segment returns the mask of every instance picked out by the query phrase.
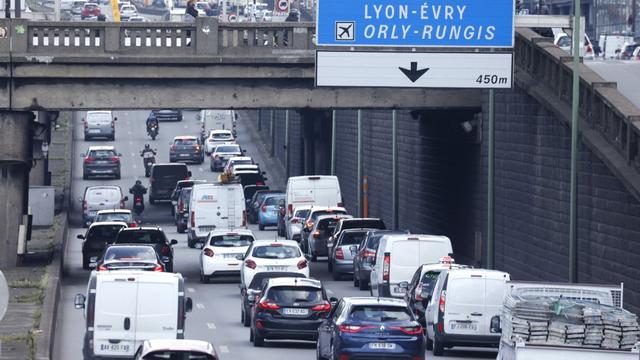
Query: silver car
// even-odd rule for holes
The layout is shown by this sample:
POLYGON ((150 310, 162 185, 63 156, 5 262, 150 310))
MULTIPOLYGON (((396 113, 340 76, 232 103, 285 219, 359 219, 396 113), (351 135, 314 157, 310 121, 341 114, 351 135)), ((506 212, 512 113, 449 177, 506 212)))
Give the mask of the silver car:
POLYGON ((115 148, 112 146, 93 146, 88 149, 87 153, 81 154, 83 158, 83 179, 86 180, 91 176, 112 176, 117 179, 121 179, 121 168, 120 157, 122 154, 116 152, 115 148))
POLYGON ((342 231, 336 243, 332 248, 329 255, 328 264, 329 271, 332 272, 333 278, 335 280, 339 280, 342 275, 353 273, 353 262, 356 251, 359 246, 365 238, 370 229, 347 229, 342 231))
POLYGON ((93 186, 85 188, 84 197, 79 199, 82 203, 83 210, 82 215, 82 221, 84 226, 87 227, 93 222, 99 210, 112 209, 125 209, 125 203, 128 199, 123 193, 119 186, 93 186))
POLYGON ((300 242, 303 223, 307 216, 312 206, 300 206, 295 209, 292 217, 285 217, 285 235, 286 239, 295 240, 300 242))
POLYGON ((326 256, 330 253, 327 246, 328 240, 332 235, 337 224, 341 219, 353 217, 351 215, 339 214, 334 215, 325 215, 318 217, 310 233, 304 233, 309 235, 301 240, 301 245, 305 253, 313 262, 317 261, 317 256, 326 256))
POLYGON ((135 360, 154 359, 190 359, 213 360, 217 360, 218 358, 213 345, 205 341, 180 339, 159 339, 157 340, 146 340, 138 349, 134 358, 135 360))
POLYGON ((211 171, 222 171, 231 157, 235 157, 242 156, 244 152, 239 145, 235 144, 225 144, 216 146, 211 155, 211 160, 210 167, 211 171))
POLYGON ((111 111, 87 111, 84 120, 84 141, 94 138, 106 138, 110 140, 115 140, 115 122, 118 119, 113 117, 111 111))

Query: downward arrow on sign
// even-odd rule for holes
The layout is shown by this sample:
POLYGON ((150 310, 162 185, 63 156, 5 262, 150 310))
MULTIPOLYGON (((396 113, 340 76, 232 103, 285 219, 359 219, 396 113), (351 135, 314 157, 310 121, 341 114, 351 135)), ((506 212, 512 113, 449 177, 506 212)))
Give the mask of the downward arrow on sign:
POLYGON ((417 62, 411 62, 410 65, 410 70, 405 68, 399 67, 399 71, 400 70, 414 83, 421 77, 430 69, 426 68, 418 70, 417 67, 417 62))

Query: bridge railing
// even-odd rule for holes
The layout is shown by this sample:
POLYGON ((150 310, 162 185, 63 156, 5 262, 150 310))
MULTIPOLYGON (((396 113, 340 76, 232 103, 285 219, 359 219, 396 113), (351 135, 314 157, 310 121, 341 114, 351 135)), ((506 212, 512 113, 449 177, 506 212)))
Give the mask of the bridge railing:
MULTIPOLYGON (((627 164, 640 171, 640 110, 617 90, 615 82, 607 82, 581 62, 580 69, 580 83, 579 87, 580 97, 579 109, 581 117, 585 119, 590 128, 601 134, 616 150, 626 160, 627 164)), ((550 90, 557 99, 565 105, 571 105, 572 97, 572 58, 563 51, 552 44, 551 39, 542 37, 530 29, 517 29, 514 52, 515 65, 520 69, 525 71, 535 81, 543 84, 550 90)))
MULTIPOLYGON (((150 22, 146 23, 120 23, 91 21, 73 22, 36 22, 19 19, 10 20, 0 19, 0 28, 10 29, 13 42, 10 48, 13 53, 29 55, 66 56, 132 55, 130 56, 162 55, 166 57, 225 55, 244 55, 248 57, 273 55, 284 50, 306 50, 313 49, 314 23, 219 23, 216 18, 197 18, 197 23, 150 22)), ((0 50, 8 48, 9 36, 0 39, 0 50)))

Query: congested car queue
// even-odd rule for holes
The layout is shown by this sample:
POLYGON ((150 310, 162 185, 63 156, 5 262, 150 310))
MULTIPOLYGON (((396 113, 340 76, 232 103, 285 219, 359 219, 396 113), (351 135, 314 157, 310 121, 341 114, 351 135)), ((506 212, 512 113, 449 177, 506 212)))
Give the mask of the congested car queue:
MULTIPOLYGON (((161 150, 149 147, 150 157, 143 157, 149 187, 136 183, 128 192, 142 203, 139 209, 118 185, 87 186, 82 197, 82 223, 87 229, 75 237, 82 241, 82 268, 91 271, 85 291, 75 296, 74 307, 84 310, 85 323, 82 350, 85 360, 106 357, 146 359, 209 359, 233 358, 216 350, 217 337, 197 341, 186 333, 196 319, 190 311, 203 311, 202 299, 176 265, 186 259, 175 249, 183 244, 197 265, 196 283, 213 290, 223 287, 229 279, 238 283, 233 299, 237 306, 216 306, 213 312, 233 313, 236 328, 243 329, 246 344, 252 347, 293 346, 298 342, 314 344, 316 359, 419 359, 444 355, 451 347, 493 348, 492 357, 500 342, 500 316, 510 277, 507 272, 469 267, 455 262, 452 242, 447 236, 415 233, 409 229, 390 229, 382 218, 360 218, 346 210, 338 177, 325 175, 292 176, 283 189, 271 187, 260 164, 264 159, 245 150, 251 145, 238 141, 234 111, 201 110, 199 134, 171 132, 167 163, 155 162, 155 156, 161 157, 161 150), (338 296, 332 289, 339 280, 348 284, 355 296, 338 296), (152 210, 161 212, 162 220, 148 221, 145 215, 152 210), (333 282, 318 279, 328 272, 333 282), (150 209, 143 209, 147 196, 150 209)), ((148 129, 166 128, 158 123, 160 113, 174 121, 182 121, 182 114, 171 109, 149 113, 148 129)), ((91 147, 82 157, 83 170, 89 153, 96 164, 105 161, 96 154, 108 151, 110 156, 121 156, 114 146, 91 147)), ((104 134, 91 131, 91 125, 84 125, 90 137, 116 137, 115 116, 104 134)), ((114 175, 110 168, 89 177, 89 182, 114 175)), ((119 169, 127 169, 129 165, 119 160, 119 169)), ((216 329, 215 324, 206 321, 208 329, 216 329)))

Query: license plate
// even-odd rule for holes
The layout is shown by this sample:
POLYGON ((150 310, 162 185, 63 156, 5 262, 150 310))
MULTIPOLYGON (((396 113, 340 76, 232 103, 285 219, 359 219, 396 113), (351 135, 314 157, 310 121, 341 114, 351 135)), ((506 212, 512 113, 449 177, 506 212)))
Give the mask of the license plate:
POLYGON ((211 227, 202 226, 204 227, 199 227, 198 230, 200 231, 209 232, 215 230, 215 226, 209 226, 211 227))
POLYGON ((100 351, 114 352, 121 353, 126 353, 130 351, 130 345, 128 344, 100 344, 100 351))
POLYGON ((306 316, 307 314, 308 316, 309 310, 305 308, 284 308, 282 312, 285 315, 306 316))
POLYGON ((451 322, 451 329, 454 330, 469 330, 476 331, 477 329, 477 323, 469 322, 451 322))
POLYGON ((404 294, 406 292, 406 288, 396 287, 394 287, 393 290, 394 293, 400 293, 404 294))
POLYGON ((370 343, 369 346, 372 349, 378 349, 391 350, 395 349, 396 345, 395 343, 370 343))
POLYGON ((91 129, 90 128, 89 133, 93 134, 97 133, 100 133, 100 130, 98 129, 91 129))
POLYGON ((287 270, 287 266, 266 266, 266 271, 282 271, 287 270))
POLYGON ((238 254, 223 254, 224 258, 233 258, 235 259, 237 255, 240 255, 238 254))
POLYGON ((190 155, 188 154, 180 154, 181 157, 187 157, 190 155))

